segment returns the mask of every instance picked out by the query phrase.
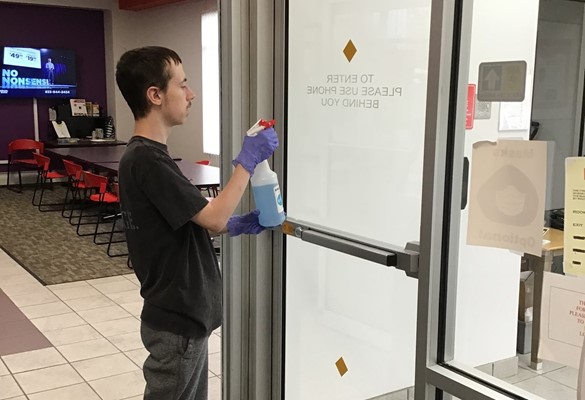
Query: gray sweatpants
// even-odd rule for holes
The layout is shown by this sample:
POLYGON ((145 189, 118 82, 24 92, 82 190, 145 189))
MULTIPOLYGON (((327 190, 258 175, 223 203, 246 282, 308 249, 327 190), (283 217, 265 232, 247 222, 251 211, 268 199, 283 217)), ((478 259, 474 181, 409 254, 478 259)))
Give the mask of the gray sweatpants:
POLYGON ((208 382, 208 337, 196 338, 186 337, 169 332, 154 330, 142 322, 141 327, 141 337, 146 349, 149 353, 143 367, 143 372, 146 382, 146 386, 144 400, 207 400, 208 382))

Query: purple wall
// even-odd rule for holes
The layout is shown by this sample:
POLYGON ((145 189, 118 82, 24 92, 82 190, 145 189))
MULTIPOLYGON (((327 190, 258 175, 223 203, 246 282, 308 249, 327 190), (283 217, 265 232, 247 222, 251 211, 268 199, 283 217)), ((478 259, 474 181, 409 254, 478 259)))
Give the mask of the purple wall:
MULTIPOLYGON (((76 51, 77 97, 99 103, 105 113, 107 110, 107 102, 103 12, 99 10, 85 10, 68 8, 0 3, 0 13, 2 20, 0 27, 0 46, 40 47, 72 50, 76 51)), ((0 128, 0 159, 6 159, 8 142, 17 138, 34 138, 33 99, 0 99, 0 120, 2 124, 0 128)), ((46 139, 49 127, 48 108, 69 101, 62 99, 38 99, 39 132, 41 140, 46 139)))

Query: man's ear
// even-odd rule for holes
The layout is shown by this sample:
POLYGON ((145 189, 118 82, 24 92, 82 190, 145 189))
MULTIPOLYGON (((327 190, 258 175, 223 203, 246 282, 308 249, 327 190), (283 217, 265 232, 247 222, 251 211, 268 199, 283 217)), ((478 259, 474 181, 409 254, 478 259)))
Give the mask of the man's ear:
POLYGON ((152 86, 147 89, 147 97, 150 103, 154 105, 161 105, 162 101, 160 94, 160 90, 158 87, 152 86))

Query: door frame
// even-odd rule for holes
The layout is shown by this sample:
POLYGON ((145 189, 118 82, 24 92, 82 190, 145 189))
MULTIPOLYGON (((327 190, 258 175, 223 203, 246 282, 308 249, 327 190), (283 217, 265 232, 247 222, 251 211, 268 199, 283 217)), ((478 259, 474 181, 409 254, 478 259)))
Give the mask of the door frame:
POLYGON ((453 162, 464 159, 465 120, 471 46, 471 28, 473 16, 473 0, 433 0, 432 5, 430 38, 423 178, 423 201, 422 205, 420 259, 417 326, 417 347, 415 377, 415 400, 448 399, 453 396, 463 399, 540 399, 539 397, 492 377, 475 378, 475 369, 454 361, 456 282, 459 255, 460 215, 463 186, 463 163, 453 162))
MULTIPOLYGON (((222 398, 231 400, 262 399, 281 399, 282 385, 282 353, 283 290, 282 258, 284 243, 281 233, 277 231, 268 231, 256 236, 243 235, 234 239, 223 234, 221 244, 221 263, 223 275, 222 378, 222 398)), ((221 181, 222 185, 230 179, 232 172, 231 163, 240 150, 244 134, 259 118, 275 118, 277 122, 276 128, 282 148, 284 133, 278 127, 278 121, 284 121, 282 98, 275 82, 282 82, 282 69, 275 61, 281 57, 275 53, 283 50, 283 36, 274 29, 275 24, 283 23, 279 16, 283 15, 281 2, 268 0, 218 0, 220 21, 221 157, 222 171, 221 181)), ((272 168, 279 176, 283 176, 283 151, 277 151, 271 160, 272 168)), ((243 213, 251 210, 254 202, 248 189, 235 213, 243 213)))
POLYGON ((444 363, 453 359, 455 293, 446 291, 456 277, 457 245, 450 247, 451 243, 458 243, 459 231, 458 207, 461 203, 461 196, 455 196, 462 191, 462 181, 454 182, 453 177, 461 177, 463 165, 454 164, 454 160, 463 158, 463 140, 456 137, 457 132, 465 132, 463 119, 457 115, 465 115, 465 94, 468 78, 469 52, 471 36, 471 20, 473 1, 453 0, 433 0, 431 10, 431 27, 430 32, 423 176, 423 201, 421 209, 420 258, 417 315, 417 345, 415 375, 415 400, 441 399, 447 394, 463 398, 483 399, 502 398, 482 385, 446 367, 444 363))

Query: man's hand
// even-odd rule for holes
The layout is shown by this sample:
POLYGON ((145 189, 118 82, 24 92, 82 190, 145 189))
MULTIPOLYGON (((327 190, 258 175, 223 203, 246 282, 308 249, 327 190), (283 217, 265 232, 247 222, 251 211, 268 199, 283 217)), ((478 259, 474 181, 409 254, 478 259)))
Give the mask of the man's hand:
POLYGON ((278 138, 276 133, 273 128, 268 128, 261 131, 255 136, 245 136, 241 151, 232 163, 235 167, 239 163, 252 176, 255 168, 259 163, 267 159, 271 156, 278 146, 278 138))
POLYGON ((259 210, 257 209, 249 213, 241 215, 234 215, 230 217, 227 223, 227 228, 229 236, 237 236, 243 234, 258 234, 265 230, 266 228, 260 225, 258 217, 259 215, 259 210))

